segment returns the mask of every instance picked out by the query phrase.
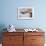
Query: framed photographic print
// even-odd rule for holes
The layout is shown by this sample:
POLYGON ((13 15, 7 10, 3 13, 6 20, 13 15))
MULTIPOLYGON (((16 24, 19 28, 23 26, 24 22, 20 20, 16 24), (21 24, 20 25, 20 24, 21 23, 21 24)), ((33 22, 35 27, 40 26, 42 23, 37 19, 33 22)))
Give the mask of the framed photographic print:
POLYGON ((34 17, 34 8, 30 7, 19 7, 17 13, 18 11, 17 16, 18 14, 18 19, 33 19, 34 17))

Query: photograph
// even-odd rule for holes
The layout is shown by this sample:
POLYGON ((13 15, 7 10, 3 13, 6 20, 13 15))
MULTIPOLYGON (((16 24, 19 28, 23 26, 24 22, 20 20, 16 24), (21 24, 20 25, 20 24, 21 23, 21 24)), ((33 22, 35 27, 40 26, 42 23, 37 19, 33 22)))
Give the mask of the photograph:
POLYGON ((18 19, 32 19, 34 15, 33 16, 34 12, 33 14, 34 10, 32 7, 19 7, 17 13, 18 11, 17 16, 18 14, 18 19))

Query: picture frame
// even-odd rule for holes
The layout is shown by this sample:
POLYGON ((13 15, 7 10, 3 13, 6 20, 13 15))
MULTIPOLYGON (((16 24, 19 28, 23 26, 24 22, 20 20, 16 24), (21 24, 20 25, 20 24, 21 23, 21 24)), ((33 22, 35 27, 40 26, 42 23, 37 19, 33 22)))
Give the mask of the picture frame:
POLYGON ((30 7, 18 7, 17 10, 17 18, 20 19, 33 19, 34 17, 34 8, 30 7))

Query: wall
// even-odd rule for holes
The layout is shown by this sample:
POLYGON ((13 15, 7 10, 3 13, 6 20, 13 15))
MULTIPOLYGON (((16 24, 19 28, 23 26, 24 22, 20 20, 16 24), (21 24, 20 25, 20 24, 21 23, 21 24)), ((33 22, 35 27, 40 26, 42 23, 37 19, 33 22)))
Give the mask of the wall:
POLYGON ((39 27, 40 24, 40 27, 46 28, 46 24, 45 26, 46 22, 45 19, 46 21, 46 5, 45 7, 46 1, 44 0, 0 0, 1 4, 1 11, 0 20, 0 24, 4 24, 6 26, 10 24, 12 24, 17 28, 24 28, 35 27, 39 27), (34 14, 35 18, 31 20, 17 20, 17 8, 19 7, 33 7, 34 9, 34 14))
POLYGON ((0 28, 1 26, 0 30, 0 32, 3 26, 3 28, 9 26, 7 25, 12 24, 17 28, 27 28, 31 27, 29 28, 34 27, 38 27, 42 28, 46 33, 46 0, 0 0, 0 28), (31 20, 17 20, 17 8, 20 7, 30 7, 30 6, 34 8, 34 14, 35 18, 31 20))

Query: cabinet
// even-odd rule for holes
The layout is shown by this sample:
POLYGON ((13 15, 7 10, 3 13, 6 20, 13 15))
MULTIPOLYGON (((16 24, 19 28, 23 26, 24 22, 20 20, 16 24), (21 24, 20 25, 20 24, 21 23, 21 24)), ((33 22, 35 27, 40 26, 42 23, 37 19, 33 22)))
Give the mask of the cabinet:
POLYGON ((24 46, 44 46, 44 33, 42 32, 28 32, 30 33, 27 32, 25 33, 24 34, 24 46))
POLYGON ((44 34, 46 33, 42 32, 3 32, 3 40, 2 45, 5 46, 44 46, 44 40, 45 36, 44 38, 45 35, 44 34))
POLYGON ((3 46, 23 46, 23 33, 21 32, 22 33, 16 32, 4 32, 3 35, 3 46))

